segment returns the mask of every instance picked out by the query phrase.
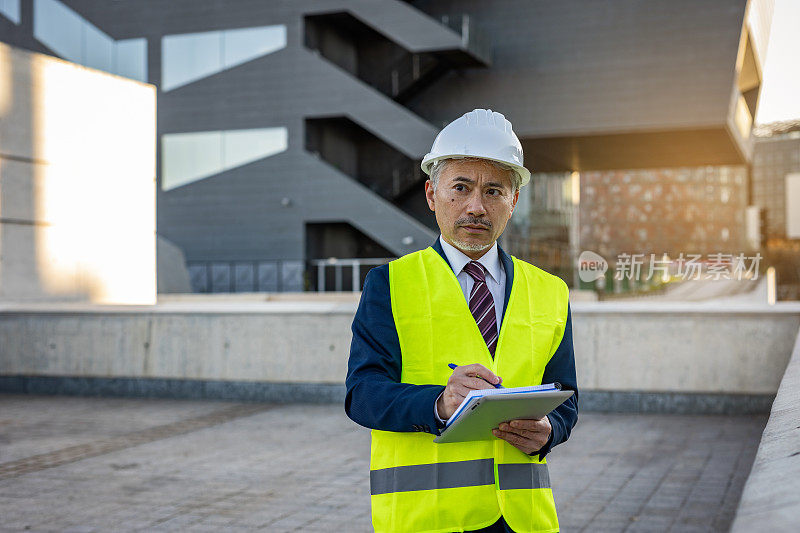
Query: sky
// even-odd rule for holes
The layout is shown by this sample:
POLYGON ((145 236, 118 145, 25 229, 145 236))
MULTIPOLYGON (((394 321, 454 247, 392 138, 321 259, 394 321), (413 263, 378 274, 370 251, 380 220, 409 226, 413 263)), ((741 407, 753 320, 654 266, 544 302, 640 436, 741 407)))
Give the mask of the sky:
POLYGON ((800 119, 800 0, 775 0, 774 13, 763 74, 762 87, 756 118, 757 123, 762 124, 781 120, 800 119))

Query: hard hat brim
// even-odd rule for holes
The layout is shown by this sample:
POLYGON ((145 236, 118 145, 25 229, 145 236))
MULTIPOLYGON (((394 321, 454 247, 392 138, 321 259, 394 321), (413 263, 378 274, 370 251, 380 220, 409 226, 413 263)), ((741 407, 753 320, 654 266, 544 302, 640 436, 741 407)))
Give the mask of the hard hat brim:
POLYGON ((507 165, 513 169, 520 179, 520 188, 528 184, 530 180, 531 174, 529 170, 522 166, 511 163, 507 161, 473 154, 451 154, 434 157, 429 153, 422 159, 421 168, 424 173, 429 176, 432 166, 437 162, 448 159, 461 159, 465 158, 484 159, 507 165))

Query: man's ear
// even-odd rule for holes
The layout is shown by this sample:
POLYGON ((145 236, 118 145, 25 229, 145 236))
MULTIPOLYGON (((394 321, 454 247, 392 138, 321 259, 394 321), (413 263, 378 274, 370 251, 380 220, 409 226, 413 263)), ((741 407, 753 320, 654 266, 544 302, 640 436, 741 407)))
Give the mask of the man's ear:
POLYGON ((428 205, 430 210, 435 212, 434 190, 432 182, 429 178, 425 183, 425 194, 428 205))
POLYGON ((518 200, 520 190, 518 189, 517 189, 512 197, 512 206, 511 213, 513 214, 516 204, 518 200))

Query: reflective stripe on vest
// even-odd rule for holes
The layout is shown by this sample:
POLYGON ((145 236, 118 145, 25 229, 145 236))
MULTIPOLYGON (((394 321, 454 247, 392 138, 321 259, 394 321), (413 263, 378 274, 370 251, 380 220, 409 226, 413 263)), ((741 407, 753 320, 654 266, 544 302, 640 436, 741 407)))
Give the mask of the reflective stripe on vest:
MULTIPOLYGON (((377 532, 425 531, 438 532, 473 530, 491 525, 502 515, 515 532, 533 532, 558 531, 558 524, 546 463, 526 454, 499 439, 438 445, 432 442, 434 435, 418 432, 390 432, 373 430, 371 449, 371 491, 373 526, 377 532)), ((389 269, 391 306, 402 354, 401 383, 446 385, 451 372, 447 363, 461 365, 480 363, 503 378, 504 386, 511 387, 541 383, 544 368, 561 342, 566 322, 568 290, 563 281, 513 257, 513 284, 501 326, 494 359, 490 355, 454 273, 443 258, 431 247, 390 262, 389 269)))
POLYGON ((370 471, 370 479, 371 495, 394 492, 400 492, 489 485, 493 485, 495 481, 492 459, 480 459, 478 460, 403 466, 370 471))
MULTIPOLYGON (((400 492, 465 487, 495 484, 493 459, 482 459, 478 460, 403 466, 370 471, 370 486, 372 495, 400 492)), ((550 479, 546 464, 524 463, 520 464, 498 464, 498 490, 550 488, 550 479)))
POLYGON ((529 489, 550 488, 550 481, 549 472, 546 464, 536 464, 532 463, 522 464, 514 464, 511 463, 498 465, 498 490, 529 489))

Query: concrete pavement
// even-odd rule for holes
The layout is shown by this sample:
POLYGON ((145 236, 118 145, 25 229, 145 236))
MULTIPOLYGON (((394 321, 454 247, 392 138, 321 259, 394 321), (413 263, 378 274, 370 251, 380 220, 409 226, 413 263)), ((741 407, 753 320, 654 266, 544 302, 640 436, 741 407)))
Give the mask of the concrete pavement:
MULTIPOLYGON (((0 394, 0 530, 5 531, 326 531, 370 532, 368 474, 369 432, 348 420, 339 405, 277 405, 207 401, 39 396, 0 394)), ((548 460, 563 531, 727 531, 767 417, 602 414, 582 414, 569 442, 555 449, 548 460)))

